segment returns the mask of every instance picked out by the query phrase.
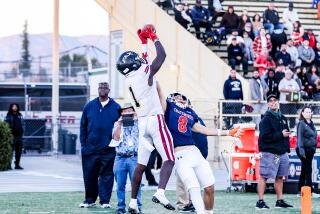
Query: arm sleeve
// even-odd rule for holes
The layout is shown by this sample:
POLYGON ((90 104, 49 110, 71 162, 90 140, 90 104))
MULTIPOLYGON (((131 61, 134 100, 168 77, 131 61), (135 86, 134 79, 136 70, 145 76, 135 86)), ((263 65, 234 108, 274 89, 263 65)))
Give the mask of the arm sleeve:
POLYGON ((84 145, 87 141, 88 133, 87 129, 88 125, 87 110, 87 105, 86 105, 83 111, 82 116, 80 122, 80 141, 81 145, 84 145))
POLYGON ((299 152, 301 156, 305 156, 305 152, 303 142, 303 131, 304 127, 301 123, 300 121, 297 126, 297 146, 299 150, 299 152))

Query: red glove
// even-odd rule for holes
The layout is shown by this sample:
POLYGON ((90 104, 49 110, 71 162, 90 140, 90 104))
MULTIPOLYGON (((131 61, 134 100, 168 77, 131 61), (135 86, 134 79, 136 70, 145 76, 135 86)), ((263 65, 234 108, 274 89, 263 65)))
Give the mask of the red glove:
POLYGON ((152 40, 154 43, 156 39, 157 41, 158 39, 154 26, 150 24, 146 25, 145 25, 142 30, 143 35, 144 35, 148 38, 152 40))
POLYGON ((147 44, 147 38, 144 33, 143 34, 141 29, 138 29, 137 33, 140 39, 142 44, 147 44))

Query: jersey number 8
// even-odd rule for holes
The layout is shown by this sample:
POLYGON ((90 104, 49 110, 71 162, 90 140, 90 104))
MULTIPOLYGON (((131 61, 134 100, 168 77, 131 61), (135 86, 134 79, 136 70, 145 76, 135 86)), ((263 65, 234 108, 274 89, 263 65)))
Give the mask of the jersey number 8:
POLYGON ((178 122, 178 130, 183 133, 185 133, 187 130, 187 125, 188 119, 184 116, 180 116, 178 120, 179 124, 178 122))

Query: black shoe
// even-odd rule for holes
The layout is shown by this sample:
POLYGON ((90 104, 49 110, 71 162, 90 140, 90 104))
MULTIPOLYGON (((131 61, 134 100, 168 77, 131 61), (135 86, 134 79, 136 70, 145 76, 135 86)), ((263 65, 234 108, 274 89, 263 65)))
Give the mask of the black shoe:
POLYGON ((276 203, 275 208, 291 208, 294 206, 287 204, 284 200, 280 199, 282 200, 277 200, 276 203))
POLYGON ((265 209, 270 209, 263 200, 258 200, 256 204, 256 209, 262 210, 265 209))
POLYGON ((159 184, 155 181, 154 182, 150 182, 149 181, 148 186, 158 186, 159 184))
POLYGON ((136 209, 129 207, 128 209, 128 213, 131 214, 141 214, 140 208, 138 212, 136 209))
POLYGON ((126 214, 126 210, 122 209, 118 209, 120 210, 117 210, 116 214, 126 214))
POLYGON ((191 203, 187 205, 186 206, 179 210, 179 212, 195 212, 195 209, 192 203, 191 203))
POLYGON ((19 170, 23 170, 24 168, 23 169, 20 165, 16 165, 15 168, 15 169, 19 170))

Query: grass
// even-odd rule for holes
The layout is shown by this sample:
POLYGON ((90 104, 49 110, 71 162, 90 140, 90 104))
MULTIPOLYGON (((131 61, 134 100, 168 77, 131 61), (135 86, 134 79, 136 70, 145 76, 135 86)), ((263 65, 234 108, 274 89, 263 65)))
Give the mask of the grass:
MULTIPOLYGON (((68 193, 0 193, 0 214, 47 214, 51 213, 58 214, 84 214, 107 213, 115 213, 116 209, 116 197, 114 192, 111 201, 112 209, 105 210, 97 206, 97 208, 83 209, 78 208, 79 203, 83 201, 84 193, 82 192, 72 192, 68 193)), ((300 198, 297 198, 296 195, 286 195, 285 198, 289 203, 293 204, 295 208, 288 210, 278 210, 273 208, 267 211, 255 211, 255 205, 257 198, 256 194, 252 193, 233 193, 215 192, 215 206, 214 213, 233 214, 268 213, 268 214, 275 213, 300 213, 300 198)), ((143 212, 146 214, 162 214, 175 213, 166 210, 162 207, 151 202, 151 197, 154 191, 143 191, 143 212)), ((265 200, 270 207, 273 207, 275 202, 275 194, 267 194, 265 200)), ((313 199, 313 213, 320 213, 320 199, 313 199)), ((175 201, 175 191, 167 191, 166 194, 171 201, 175 201)), ((127 195, 127 204, 129 200, 129 192, 127 195)))

